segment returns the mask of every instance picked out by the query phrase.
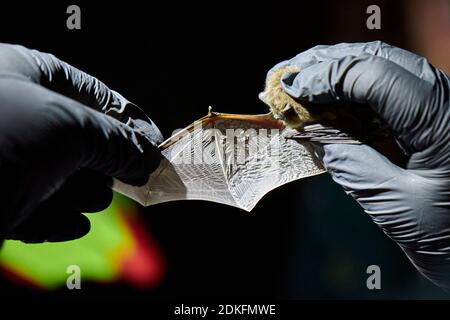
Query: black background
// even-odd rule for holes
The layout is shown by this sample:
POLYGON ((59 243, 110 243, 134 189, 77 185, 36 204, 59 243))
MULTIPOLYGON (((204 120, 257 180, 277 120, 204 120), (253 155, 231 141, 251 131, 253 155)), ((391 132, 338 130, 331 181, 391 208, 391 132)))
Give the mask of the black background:
MULTIPOLYGON (((82 30, 67 30, 66 23, 68 2, 32 3, 16 1, 13 5, 0 4, 0 41, 20 44, 51 53, 100 79, 145 110, 158 125, 167 138, 173 131, 206 114, 209 104, 215 111, 241 113, 265 113, 267 108, 257 99, 257 94, 262 90, 266 73, 273 65, 315 45, 360 41, 382 40, 398 46, 408 48, 402 27, 402 1, 314 1, 281 2, 227 5, 211 2, 204 4, 183 4, 167 3, 162 6, 153 2, 78 2, 82 12, 82 30), (367 5, 376 3, 383 9, 382 30, 368 30, 365 25, 367 5)), ((158 241, 167 259, 167 273, 165 281, 156 289, 139 291, 122 284, 105 285, 87 284, 81 292, 58 291, 46 294, 20 288, 2 281, 2 289, 10 295, 29 296, 42 295, 57 296, 176 299, 225 299, 248 298, 254 299, 297 298, 401 298, 442 295, 441 291, 421 279, 396 245, 390 242, 328 176, 324 175, 289 184, 276 190, 262 200, 251 214, 229 207, 203 202, 188 202, 164 204, 142 210, 147 226, 158 241), (365 286, 365 267, 371 264, 380 264, 384 273, 382 292, 369 292, 365 286), (344 283, 329 282, 325 272, 330 267, 342 268, 344 283), (351 265, 345 263, 356 256, 357 262, 351 265)))

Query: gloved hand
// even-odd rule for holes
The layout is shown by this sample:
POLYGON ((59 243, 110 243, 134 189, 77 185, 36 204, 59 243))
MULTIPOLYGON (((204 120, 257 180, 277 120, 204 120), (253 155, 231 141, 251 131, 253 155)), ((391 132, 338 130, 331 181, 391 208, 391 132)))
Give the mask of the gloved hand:
POLYGON ((396 166, 383 155, 368 145, 355 145, 335 144, 315 145, 315 150, 327 170, 336 182, 361 205, 364 210, 385 233, 398 244, 418 270, 437 285, 450 289, 450 89, 450 77, 433 66, 425 58, 381 42, 342 44, 332 46, 317 46, 275 66, 268 74, 281 67, 292 65, 299 67, 301 72, 282 75, 282 87, 290 96, 299 101, 321 104, 350 103, 356 108, 369 104, 392 128, 397 141, 408 157, 405 167, 396 166))
POLYGON ((90 230, 89 220, 80 212, 95 212, 106 208, 112 200, 112 192, 108 186, 111 177, 116 177, 128 183, 136 185, 144 184, 149 175, 158 165, 161 157, 155 146, 162 141, 161 133, 149 118, 137 107, 93 77, 67 64, 51 55, 13 45, 0 44, 0 238, 15 239, 27 242, 60 241, 81 237, 90 230))

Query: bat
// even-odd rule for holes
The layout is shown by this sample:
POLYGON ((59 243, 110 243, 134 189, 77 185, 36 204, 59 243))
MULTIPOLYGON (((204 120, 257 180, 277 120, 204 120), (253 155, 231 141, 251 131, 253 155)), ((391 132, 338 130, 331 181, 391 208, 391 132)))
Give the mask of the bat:
POLYGON ((114 180, 113 189, 135 200, 145 206, 176 200, 202 200, 215 202, 240 208, 250 212, 262 197, 272 190, 284 184, 303 178, 323 173, 325 169, 315 155, 311 143, 327 144, 332 143, 343 143, 354 144, 369 143, 397 162, 404 161, 391 137, 391 130, 366 106, 307 106, 295 100, 283 91, 280 84, 282 73, 299 71, 288 66, 268 76, 265 90, 261 96, 270 109, 270 113, 258 115, 250 115, 219 113, 209 110, 208 114, 170 137, 159 146, 163 159, 156 171, 151 174, 146 185, 139 187, 130 186, 118 180, 114 180))
MULTIPOLYGON (((150 175, 147 183, 141 187, 133 187, 115 179, 113 185, 113 189, 135 200, 144 206, 148 206, 170 201, 185 200, 201 200, 215 202, 240 208, 246 211, 251 211, 261 198, 270 191, 286 183, 325 172, 320 162, 314 155, 308 140, 319 138, 328 129, 313 127, 314 131, 307 126, 301 131, 287 127, 283 121, 274 118, 271 113, 258 115, 246 115, 219 113, 209 110, 208 114, 170 137, 159 146, 163 159, 157 169, 150 175)), ((347 141, 350 137, 341 137, 341 141, 347 141)))

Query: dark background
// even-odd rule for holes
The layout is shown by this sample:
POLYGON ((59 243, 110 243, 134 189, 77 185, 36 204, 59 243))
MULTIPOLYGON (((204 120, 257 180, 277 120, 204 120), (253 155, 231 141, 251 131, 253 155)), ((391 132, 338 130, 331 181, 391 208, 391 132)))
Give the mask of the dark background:
MULTIPOLYGON (((313 1, 278 2, 263 4, 226 6, 213 2, 203 5, 179 5, 172 3, 162 7, 141 2, 78 2, 82 12, 82 29, 71 31, 66 28, 68 2, 35 3, 17 2, 12 6, 0 5, 0 41, 20 44, 51 53, 102 80, 106 84, 143 108, 159 126, 167 138, 173 131, 206 114, 209 105, 219 112, 250 113, 265 113, 267 108, 257 99, 257 94, 262 90, 266 73, 273 65, 317 44, 380 40, 412 50, 411 33, 407 30, 405 2, 401 1, 313 1), (369 4, 378 4, 382 11, 382 30, 366 29, 366 9, 369 4)), ((135 290, 123 284, 86 284, 81 292, 59 291, 48 293, 17 287, 2 279, 1 292, 21 296, 59 296, 173 299, 209 299, 260 298, 264 299, 335 298, 415 298, 450 297, 418 274, 398 247, 386 237, 327 174, 285 185, 267 195, 250 214, 234 208, 203 202, 190 202, 163 204, 141 210, 150 231, 159 242, 167 261, 167 275, 161 286, 147 290, 135 290), (369 291, 366 287, 366 267, 373 264, 380 265, 382 273, 382 290, 369 291)))

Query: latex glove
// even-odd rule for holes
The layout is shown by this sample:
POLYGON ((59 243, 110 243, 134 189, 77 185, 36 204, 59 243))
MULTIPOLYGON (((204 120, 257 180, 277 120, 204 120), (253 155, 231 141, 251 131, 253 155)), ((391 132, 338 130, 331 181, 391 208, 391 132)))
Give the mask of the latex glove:
POLYGON ((77 238, 87 233, 90 227, 89 220, 80 212, 95 212, 106 208, 112 200, 112 192, 108 186, 110 177, 116 177, 128 183, 137 185, 144 184, 149 174, 159 164, 160 156, 155 146, 162 141, 161 133, 148 117, 137 107, 96 79, 50 55, 19 46, 0 44, 0 237, 8 239, 18 239, 26 242, 59 241, 77 238))
POLYGON ((367 145, 329 144, 315 147, 318 155, 326 168, 336 182, 361 205, 364 210, 385 233, 400 246, 417 269, 438 286, 450 288, 450 77, 433 66, 424 58, 407 51, 379 42, 370 43, 340 44, 333 46, 317 46, 275 66, 270 72, 287 65, 295 65, 302 70, 298 73, 282 75, 282 88, 291 96, 300 101, 307 101, 313 104, 353 103, 355 108, 367 103, 390 125, 399 144, 409 157, 405 167, 396 166, 383 155, 367 145))

